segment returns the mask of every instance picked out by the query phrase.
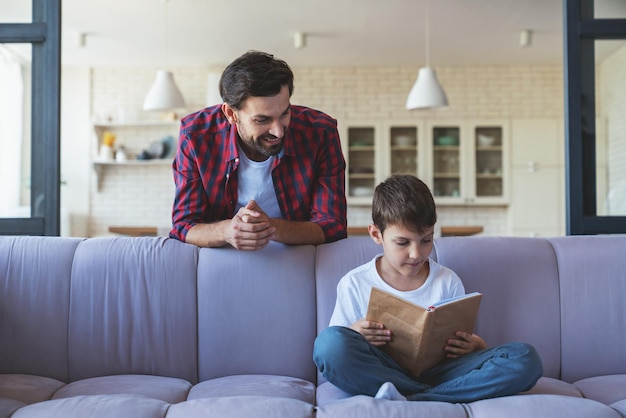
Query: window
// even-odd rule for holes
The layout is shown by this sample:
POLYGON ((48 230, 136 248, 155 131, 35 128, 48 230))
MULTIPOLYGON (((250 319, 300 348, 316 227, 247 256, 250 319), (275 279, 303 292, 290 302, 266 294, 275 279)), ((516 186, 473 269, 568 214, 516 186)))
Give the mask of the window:
POLYGON ((564 0, 564 57, 566 141, 567 235, 589 234, 626 233, 626 155, 626 72, 626 42, 620 41, 626 39, 626 7, 623 2, 611 2, 600 0, 564 0))
MULTIPOLYGON (((3 125, 0 140, 11 144, 11 152, 19 153, 20 159, 2 168, 7 170, 7 178, 2 180, 10 184, 1 191, 7 194, 5 207, 0 209, 0 235, 59 235, 60 225, 60 46, 61 0, 32 0, 32 20, 25 23, 14 23, 25 20, 20 17, 9 23, 0 23, 0 57, 3 75, 10 77, 16 84, 12 85, 11 100, 21 103, 17 106, 7 106, 17 119, 3 125), (17 112, 29 104, 29 111, 17 112), (25 206, 24 212, 14 210, 25 206)), ((7 110, 6 102, 0 102, 0 111, 7 110)))

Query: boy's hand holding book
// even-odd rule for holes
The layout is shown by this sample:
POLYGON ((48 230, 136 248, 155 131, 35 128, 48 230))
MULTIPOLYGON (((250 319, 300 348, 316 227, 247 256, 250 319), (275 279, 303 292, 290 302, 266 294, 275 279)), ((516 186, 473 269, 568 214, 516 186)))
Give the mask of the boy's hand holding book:
POLYGON ((477 335, 461 331, 457 331, 454 338, 447 339, 444 349, 447 354, 447 358, 456 358, 487 348, 485 341, 477 335))
POLYGON ((350 328, 358 332, 366 338, 369 343, 375 346, 382 346, 391 340, 391 331, 385 328, 384 324, 378 322, 361 319, 352 324, 350 328))

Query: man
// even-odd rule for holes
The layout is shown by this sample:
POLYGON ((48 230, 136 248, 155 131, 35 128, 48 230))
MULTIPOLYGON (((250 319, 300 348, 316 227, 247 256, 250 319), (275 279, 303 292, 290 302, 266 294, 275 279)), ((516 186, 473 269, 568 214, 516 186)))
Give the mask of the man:
POLYGON ((203 247, 217 247, 227 245, 243 250, 256 250, 264 247, 272 240, 288 244, 319 244, 346 238, 345 161, 343 157, 335 120, 316 110, 289 104, 293 90, 293 73, 285 62, 265 53, 250 50, 226 67, 220 80, 220 94, 225 102, 220 106, 213 106, 187 116, 182 120, 177 154, 173 164, 176 193, 173 208, 173 228, 169 236, 203 247))

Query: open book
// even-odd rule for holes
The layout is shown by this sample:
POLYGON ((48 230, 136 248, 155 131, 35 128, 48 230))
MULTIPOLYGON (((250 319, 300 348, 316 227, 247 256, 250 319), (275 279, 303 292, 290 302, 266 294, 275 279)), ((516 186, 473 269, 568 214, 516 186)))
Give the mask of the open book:
POLYGON ((476 292, 441 301, 432 306, 425 308, 389 293, 372 287, 366 319, 384 324, 392 333, 392 340, 380 348, 388 354, 401 366, 417 377, 421 372, 438 364, 446 358, 446 352, 443 350, 447 340, 452 337, 456 331, 473 332, 482 294, 476 292))

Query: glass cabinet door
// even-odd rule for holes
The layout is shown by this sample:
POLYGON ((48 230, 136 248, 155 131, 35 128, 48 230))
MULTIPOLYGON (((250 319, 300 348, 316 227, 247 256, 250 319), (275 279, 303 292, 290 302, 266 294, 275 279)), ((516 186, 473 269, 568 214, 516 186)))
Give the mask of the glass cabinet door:
POLYGON ((347 131, 348 159, 348 197, 372 197, 374 191, 376 175, 375 171, 376 163, 376 136, 375 127, 348 127, 347 131))
POLYGON ((391 174, 408 174, 417 175, 418 171, 418 128, 415 126, 390 126, 388 135, 390 154, 390 170, 391 174))
POLYGON ((437 197, 459 197, 461 194, 461 160, 460 127, 456 126, 437 126, 432 128, 433 154, 433 194, 437 197))
POLYGON ((476 126, 473 131, 474 136, 475 162, 475 192, 477 198, 486 197, 502 197, 504 188, 503 179, 503 132, 501 126, 476 126))

